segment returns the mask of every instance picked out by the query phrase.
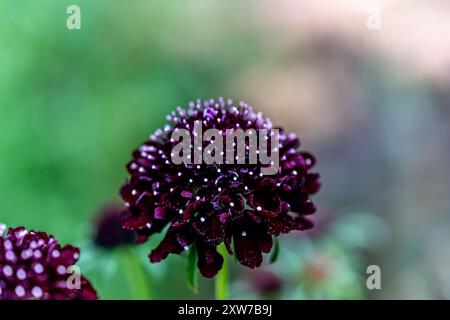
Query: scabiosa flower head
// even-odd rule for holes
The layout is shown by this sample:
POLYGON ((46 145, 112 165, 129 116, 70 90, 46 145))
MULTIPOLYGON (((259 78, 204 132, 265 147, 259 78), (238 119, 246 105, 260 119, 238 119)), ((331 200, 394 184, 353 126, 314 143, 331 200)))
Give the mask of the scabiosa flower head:
POLYGON ((72 273, 68 272, 68 268, 74 265, 79 258, 79 249, 70 245, 62 247, 55 238, 43 232, 28 231, 23 227, 9 229, 5 237, 0 229, 0 300, 5 299, 11 300, 20 299, 37 299, 48 300, 55 299, 60 300, 71 299, 97 299, 97 293, 86 278, 80 276, 78 285, 75 280, 69 287, 68 281, 72 273))
POLYGON ((220 99, 191 102, 187 110, 179 108, 167 117, 170 123, 162 130, 158 130, 134 152, 127 168, 131 178, 125 182, 120 193, 129 209, 123 226, 138 233, 138 242, 144 242, 149 236, 168 227, 164 240, 149 254, 150 262, 158 262, 166 258, 170 253, 179 254, 195 245, 197 250, 199 271, 206 277, 212 277, 222 268, 223 258, 215 248, 223 242, 230 254, 235 254, 240 263, 252 269, 262 264, 262 253, 268 253, 272 247, 272 238, 294 230, 304 230, 313 227, 307 216, 317 210, 309 197, 319 190, 319 174, 309 172, 316 159, 309 153, 299 150, 300 142, 296 134, 287 134, 279 127, 279 169, 274 175, 264 176, 261 171, 262 164, 216 164, 174 164, 171 160, 171 153, 177 142, 171 139, 173 132, 179 129, 187 129, 195 136, 194 128, 200 121, 205 131, 211 128, 220 130, 225 135, 228 129, 270 129, 274 129, 269 119, 263 118, 262 113, 255 113, 249 105, 243 102, 235 104, 231 100, 220 99))
POLYGON ((121 206, 114 204, 103 206, 96 218, 95 223, 95 232, 93 238, 95 245, 101 248, 110 249, 123 245, 125 245, 133 243, 135 239, 135 233, 122 227, 125 211, 126 209, 121 206))

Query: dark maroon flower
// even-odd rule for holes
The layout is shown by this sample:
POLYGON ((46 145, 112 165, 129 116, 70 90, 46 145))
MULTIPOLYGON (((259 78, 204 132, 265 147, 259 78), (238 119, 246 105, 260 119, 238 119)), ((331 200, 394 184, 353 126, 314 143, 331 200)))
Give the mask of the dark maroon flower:
MULTIPOLYGON (((299 151, 300 143, 296 134, 287 134, 281 129, 272 127, 271 121, 254 112, 244 101, 234 106, 233 101, 221 99, 191 102, 187 110, 180 108, 167 117, 170 123, 162 130, 158 130, 134 152, 127 168, 131 177, 122 187, 120 193, 129 210, 123 226, 137 232, 140 242, 146 241, 149 236, 168 227, 165 237, 159 245, 149 256, 151 262, 158 262, 164 259, 171 253, 179 254, 195 245, 199 254, 198 268, 205 277, 212 277, 222 268, 223 258, 216 250, 217 245, 224 243, 230 255, 235 253, 240 263, 252 269, 262 264, 262 253, 270 253, 273 237, 296 230, 305 230, 311 228, 312 224, 307 216, 315 212, 316 208, 310 198, 320 187, 318 174, 309 172, 316 160, 309 152, 299 151), (279 130, 279 169, 275 175, 263 175, 261 170, 264 166, 260 164, 214 164, 173 164, 170 153, 178 142, 170 139, 175 129, 189 129, 193 140, 193 129, 196 121, 201 121, 204 132, 212 128, 221 130, 224 136, 227 129, 279 130)), ((247 150, 246 159, 250 156, 247 150)))
POLYGON ((87 279, 81 275, 77 281, 77 274, 72 269, 79 258, 79 249, 70 245, 62 247, 55 238, 43 232, 28 231, 23 227, 9 229, 5 237, 0 229, 0 299, 15 299, 70 300, 74 299, 89 300, 98 298, 96 292, 87 279))
POLYGON ((102 208, 96 217, 95 226, 94 242, 98 247, 108 249, 114 248, 123 245, 132 244, 135 240, 135 236, 134 232, 123 228, 123 222, 126 209, 119 205, 111 204, 102 208))
POLYGON ((283 282, 280 276, 270 271, 261 270, 248 276, 249 285, 254 291, 261 294, 265 296, 270 296, 279 292, 282 287, 283 282))

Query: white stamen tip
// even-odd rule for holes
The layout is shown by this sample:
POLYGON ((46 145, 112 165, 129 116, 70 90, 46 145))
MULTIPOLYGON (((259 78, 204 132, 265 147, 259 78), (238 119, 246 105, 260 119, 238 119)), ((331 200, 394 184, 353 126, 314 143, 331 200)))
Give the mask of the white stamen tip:
POLYGON ((12 251, 7 251, 5 255, 6 260, 12 261, 15 260, 16 257, 14 252, 12 251))
POLYGON ((6 225, 4 224, 0 224, 0 237, 3 236, 4 233, 6 229, 6 225))
POLYGON ((26 278, 26 273, 24 269, 20 268, 17 272, 16 274, 18 279, 21 280, 25 280, 26 278))
POLYGON ((43 271, 43 266, 39 263, 37 263, 34 267, 34 271, 38 274, 42 273, 43 271))
POLYGON ((6 264, 3 268, 3 272, 5 276, 9 277, 13 275, 13 270, 11 266, 7 265, 6 264))
POLYGON ((66 273, 66 269, 65 266, 61 265, 60 264, 57 268, 57 273, 61 275, 64 275, 66 273))
POLYGON ((37 298, 41 298, 43 294, 43 292, 41 288, 37 286, 33 287, 31 292, 34 297, 37 298))
POLYGON ((24 287, 20 285, 18 285, 15 289, 15 293, 18 297, 22 297, 25 296, 25 292, 26 294, 24 287))

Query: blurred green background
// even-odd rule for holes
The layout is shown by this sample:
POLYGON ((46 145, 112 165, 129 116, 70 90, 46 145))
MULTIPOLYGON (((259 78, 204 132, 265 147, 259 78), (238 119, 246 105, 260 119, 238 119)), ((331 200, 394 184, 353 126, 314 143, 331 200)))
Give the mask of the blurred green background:
POLYGON ((331 1, 224 1, 111 1, 1 0, 0 9, 0 222, 13 226, 23 225, 53 234, 63 243, 73 243, 82 247, 82 271, 90 277, 102 298, 127 299, 144 297, 128 281, 124 265, 130 254, 138 257, 153 298, 213 298, 212 282, 202 279, 200 294, 191 293, 184 282, 185 257, 171 257, 163 264, 149 265, 146 256, 158 239, 134 249, 122 249, 106 252, 95 248, 89 240, 95 214, 106 202, 119 201, 118 190, 127 175, 125 169, 132 150, 165 123, 165 115, 178 105, 185 106, 190 99, 224 96, 246 101, 273 119, 274 123, 299 134, 306 148, 317 154, 324 188, 315 199, 318 205, 316 232, 282 237, 280 261, 255 272, 234 265, 232 288, 234 298, 326 299, 397 298, 450 298, 450 253, 447 245, 450 232, 450 176, 448 168, 450 157, 450 41, 444 32, 450 28, 449 5, 443 1, 379 1, 383 20, 381 30, 369 30, 366 25, 368 1, 351 1, 339 5, 331 1), (382 272, 382 290, 369 291, 366 287, 366 267, 372 264, 380 265, 382 272), (81 30, 66 29, 67 7, 72 4, 81 7, 81 30), (272 287, 263 282, 273 276, 272 287))

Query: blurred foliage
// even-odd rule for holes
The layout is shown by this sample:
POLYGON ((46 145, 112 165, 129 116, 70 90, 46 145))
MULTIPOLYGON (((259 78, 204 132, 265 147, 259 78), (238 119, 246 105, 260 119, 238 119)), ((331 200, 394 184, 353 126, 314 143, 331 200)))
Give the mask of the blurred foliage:
POLYGON ((116 199, 119 188, 126 176, 125 166, 133 149, 164 122, 165 115, 175 107, 197 97, 210 97, 222 95, 221 87, 233 74, 233 70, 249 62, 257 51, 256 41, 244 32, 226 33, 226 37, 211 39, 210 44, 198 40, 195 33, 182 27, 188 17, 180 15, 183 8, 161 2, 136 1, 133 5, 119 1, 77 1, 82 9, 82 30, 68 30, 65 26, 67 6, 74 1, 21 1, 7 0, 0 3, 0 71, 0 125, 2 132, 0 136, 0 192, 2 199, 1 218, 5 223, 43 229, 58 236, 63 241, 75 241, 74 227, 88 219, 94 209, 104 202, 116 199), (191 46, 207 46, 211 49, 185 53, 191 46))
MULTIPOLYGON (((334 217, 332 221, 328 221, 326 226, 318 227, 322 228, 318 234, 294 235, 282 237, 280 249, 280 256, 277 262, 273 264, 267 264, 263 267, 264 271, 274 273, 281 281, 280 288, 268 295, 262 290, 255 290, 254 281, 263 281, 252 275, 248 272, 237 278, 233 286, 234 292, 233 296, 237 299, 262 299, 266 298, 275 299, 361 299, 366 297, 367 290, 366 286, 365 253, 386 242, 387 227, 382 221, 372 214, 354 211, 340 213, 334 217)), ((264 277, 265 273, 260 274, 264 277)))

